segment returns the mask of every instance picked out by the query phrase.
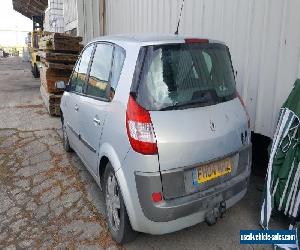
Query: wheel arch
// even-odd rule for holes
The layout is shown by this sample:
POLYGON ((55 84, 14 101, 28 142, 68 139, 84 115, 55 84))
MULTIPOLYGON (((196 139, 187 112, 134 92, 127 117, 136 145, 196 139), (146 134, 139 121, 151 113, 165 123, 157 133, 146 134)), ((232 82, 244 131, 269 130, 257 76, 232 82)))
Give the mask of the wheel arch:
POLYGON ((99 160, 98 175, 100 179, 100 182, 103 183, 102 179, 104 175, 105 170, 108 163, 110 163, 115 172, 121 167, 121 162, 118 155, 114 149, 110 144, 106 143, 104 143, 101 147, 99 155, 100 155, 99 160))
MULTIPOLYGON (((115 176, 117 180, 120 190, 122 194, 124 203, 129 219, 131 226, 131 227, 136 224, 136 219, 135 219, 132 211, 134 211, 132 203, 132 201, 128 201, 128 185, 127 181, 122 173, 123 172, 121 168, 121 162, 115 151, 112 147, 112 146, 108 144, 104 147, 106 148, 105 152, 103 149, 99 162, 99 175, 101 186, 101 188, 104 192, 104 175, 107 166, 109 162, 115 173, 115 176)), ((123 161, 126 158, 124 157, 123 161)))
POLYGON ((102 190, 103 188, 103 183, 104 183, 103 179, 106 168, 108 163, 110 162, 108 157, 104 155, 103 155, 101 159, 100 158, 99 167, 99 176, 102 190))

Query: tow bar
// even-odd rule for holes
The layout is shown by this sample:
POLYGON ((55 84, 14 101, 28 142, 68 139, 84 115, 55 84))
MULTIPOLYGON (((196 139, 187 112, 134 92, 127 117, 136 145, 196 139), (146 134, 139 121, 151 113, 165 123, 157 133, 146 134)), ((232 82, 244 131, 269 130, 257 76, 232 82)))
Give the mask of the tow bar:
POLYGON ((226 203, 225 201, 221 201, 219 205, 219 206, 214 207, 214 208, 206 213, 205 218, 206 223, 210 226, 216 224, 218 218, 223 218, 226 212, 226 203))

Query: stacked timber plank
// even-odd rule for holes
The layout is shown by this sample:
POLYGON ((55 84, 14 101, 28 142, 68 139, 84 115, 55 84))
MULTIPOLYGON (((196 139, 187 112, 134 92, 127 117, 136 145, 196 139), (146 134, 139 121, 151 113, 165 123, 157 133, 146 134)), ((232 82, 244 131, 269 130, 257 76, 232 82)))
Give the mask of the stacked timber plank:
POLYGON ((83 39, 80 37, 73 37, 69 35, 60 33, 52 33, 44 36, 40 39, 39 46, 40 51, 38 53, 40 60, 42 64, 40 75, 41 83, 41 92, 42 98, 47 109, 50 115, 59 116, 60 114, 60 101, 62 94, 61 90, 56 89, 55 84, 58 81, 64 81, 66 84, 68 81, 79 53, 83 47, 80 43, 83 39))
POLYGON ((42 99, 45 105, 48 112, 51 116, 60 116, 60 110, 61 94, 54 94, 48 93, 46 89, 41 84, 40 89, 42 99))
POLYGON ((65 52, 69 51, 71 53, 77 52, 80 50, 81 46, 80 42, 82 41, 82 37, 75 37, 62 33, 52 33, 52 34, 42 37, 40 41, 39 42, 39 48, 42 50, 61 51, 65 52))

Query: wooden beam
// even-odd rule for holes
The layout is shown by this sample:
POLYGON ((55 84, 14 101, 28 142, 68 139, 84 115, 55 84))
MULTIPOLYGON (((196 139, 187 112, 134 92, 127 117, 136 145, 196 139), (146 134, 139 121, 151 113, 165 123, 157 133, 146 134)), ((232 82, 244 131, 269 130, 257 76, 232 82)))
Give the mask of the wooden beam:
POLYGON ((45 12, 44 11, 47 7, 48 3, 46 3, 46 4, 38 0, 17 0, 15 1, 22 2, 24 4, 25 4, 30 7, 33 6, 36 8, 38 8, 41 12, 45 12))
POLYGON ((13 8, 15 9, 15 10, 25 16, 31 19, 33 15, 37 15, 40 13, 38 13, 33 10, 28 10, 25 8, 27 7, 19 4, 13 8))
POLYGON ((78 55, 74 54, 64 53, 51 52, 39 51, 36 53, 40 56, 41 60, 45 60, 49 62, 61 63, 70 64, 75 64, 78 58, 78 55))
POLYGON ((29 8, 27 7, 29 6, 21 2, 17 3, 14 7, 14 9, 23 15, 24 15, 30 18, 34 15, 43 15, 43 12, 42 12, 38 9, 37 8, 32 6, 33 7, 29 8))
POLYGON ((43 2, 36 0, 31 0, 31 4, 32 2, 31 6, 33 4, 43 11, 45 11, 46 7, 47 9, 48 3, 44 4, 43 2))
POLYGON ((47 2, 44 0, 40 1, 42 0, 13 0, 13 7, 16 11, 29 18, 32 18, 33 15, 44 15, 44 12, 47 6, 47 2))

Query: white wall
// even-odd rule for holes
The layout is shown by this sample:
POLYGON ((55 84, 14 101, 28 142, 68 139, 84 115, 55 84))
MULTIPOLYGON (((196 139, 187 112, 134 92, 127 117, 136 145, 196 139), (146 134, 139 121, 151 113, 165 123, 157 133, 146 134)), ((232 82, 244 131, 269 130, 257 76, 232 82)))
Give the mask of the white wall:
POLYGON ((75 28, 77 29, 77 35, 83 37, 83 43, 86 43, 92 39, 96 37, 100 36, 100 22, 99 24, 100 16, 100 8, 99 4, 100 0, 64 0, 64 9, 65 27, 65 31, 70 31, 75 28))
POLYGON ((64 0, 48 0, 48 6, 46 10, 45 11, 44 26, 44 30, 47 31, 52 32, 56 32, 63 33, 64 31, 64 24, 63 5, 64 0))
POLYGON ((77 30, 78 24, 78 13, 77 0, 66 0, 62 1, 64 2, 63 8, 65 27, 65 31, 71 31, 71 30, 76 28, 77 30))
MULTIPOLYGON (((179 34, 206 37, 225 41, 231 50, 234 68, 237 72, 237 87, 244 99, 251 117, 251 125, 255 132, 272 137, 280 106, 288 95, 296 78, 300 76, 300 17, 299 13, 300 7, 300 0, 185 0, 185 4, 179 34)), ((106 0, 106 25, 105 29, 107 34, 138 32, 149 32, 174 33, 181 4, 181 0, 106 0)), ((88 37, 92 37, 87 28, 88 37)))

